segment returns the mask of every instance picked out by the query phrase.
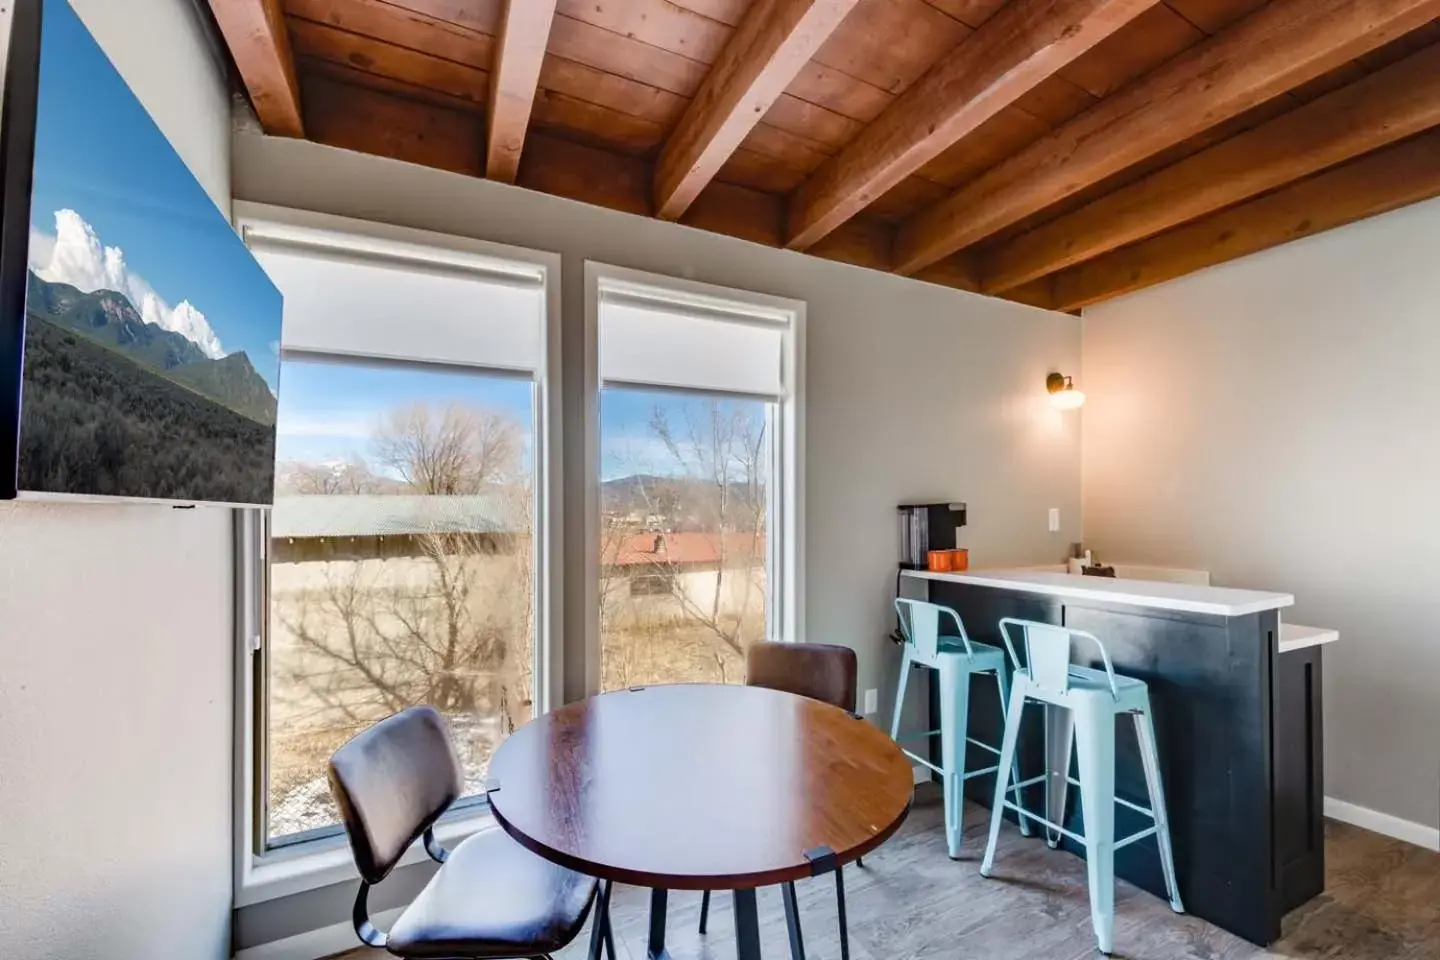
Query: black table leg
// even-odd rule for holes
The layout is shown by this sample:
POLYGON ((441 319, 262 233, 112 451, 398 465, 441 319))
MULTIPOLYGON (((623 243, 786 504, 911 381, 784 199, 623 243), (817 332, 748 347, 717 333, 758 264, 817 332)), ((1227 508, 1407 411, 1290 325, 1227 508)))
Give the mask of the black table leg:
POLYGON ((665 933, 668 891, 664 889, 652 889, 651 898, 651 906, 650 925, 647 955, 652 960, 661 960, 667 956, 665 949, 665 933))
POLYGON ((848 928, 843 877, 843 867, 837 866, 835 871, 838 921, 839 927, 841 960, 849 960, 848 928))
POLYGON ((738 889, 733 892, 736 936, 737 956, 738 960, 761 960, 761 950, 755 889, 738 889))

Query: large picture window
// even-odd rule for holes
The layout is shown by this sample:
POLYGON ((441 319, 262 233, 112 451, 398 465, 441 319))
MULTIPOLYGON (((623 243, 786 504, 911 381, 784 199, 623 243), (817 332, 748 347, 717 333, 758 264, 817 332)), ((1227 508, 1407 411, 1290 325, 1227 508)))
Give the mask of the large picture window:
POLYGON ((761 639, 795 639, 796 534, 795 455, 799 418, 795 348, 800 320, 799 305, 590 265, 599 386, 597 412, 596 623, 599 689, 672 682, 742 682, 746 647, 761 639))
POLYGON ((278 419, 276 497, 270 524, 267 739, 268 749, 268 841, 273 842, 339 823, 325 775, 325 761, 346 739, 374 721, 412 705, 432 704, 448 717, 460 755, 467 796, 482 793, 488 759, 501 740, 529 718, 533 705, 534 616, 533 527, 533 383, 476 372, 430 369, 426 364, 317 361, 309 358, 283 361, 287 385, 278 419))
POLYGON ((543 266, 366 235, 259 222, 247 226, 247 241, 286 297, 276 455, 276 495, 257 568, 260 636, 253 660, 253 850, 256 855, 340 831, 325 771, 328 758, 350 735, 393 712, 421 703, 437 707, 451 724, 464 774, 464 797, 481 803, 489 758, 505 737, 549 702, 548 534, 555 520, 546 491, 549 429, 549 271, 543 266))

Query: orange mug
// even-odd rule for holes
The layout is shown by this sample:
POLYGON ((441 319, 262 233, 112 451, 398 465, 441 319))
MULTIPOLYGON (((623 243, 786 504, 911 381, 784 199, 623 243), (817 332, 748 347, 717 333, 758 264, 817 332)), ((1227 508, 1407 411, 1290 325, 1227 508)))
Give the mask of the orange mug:
POLYGON ((947 551, 950 555, 950 564, 948 568, 951 572, 963 572, 968 570, 968 549, 963 548, 947 551))
POLYGON ((928 569, 932 572, 950 572, 953 568, 953 555, 955 551, 947 550, 930 550, 928 554, 928 569))

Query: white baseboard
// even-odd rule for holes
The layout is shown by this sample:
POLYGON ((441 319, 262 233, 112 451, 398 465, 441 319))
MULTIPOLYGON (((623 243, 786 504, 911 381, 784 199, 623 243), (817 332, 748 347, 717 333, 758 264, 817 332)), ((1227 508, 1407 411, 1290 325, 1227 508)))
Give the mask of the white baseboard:
POLYGON ((1332 819, 1359 827, 1432 850, 1440 851, 1440 830, 1326 796, 1324 800, 1324 815, 1332 819))
MULTIPOLYGON (((362 946, 351 923, 343 922, 241 950, 234 955, 233 960, 316 960, 362 946)), ((371 919, 383 931, 403 913, 403 907, 377 913, 371 919)))

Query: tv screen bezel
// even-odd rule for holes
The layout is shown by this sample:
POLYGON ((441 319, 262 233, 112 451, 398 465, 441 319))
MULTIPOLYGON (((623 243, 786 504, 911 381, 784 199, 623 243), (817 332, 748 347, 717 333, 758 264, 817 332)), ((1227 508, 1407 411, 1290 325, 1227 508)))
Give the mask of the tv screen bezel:
POLYGON ((0 188, 0 501, 18 497, 19 449, 26 323, 30 218, 39 85, 43 0, 15 0, 11 23, 0 129, 0 160, 3 164, 3 184, 0 188))

